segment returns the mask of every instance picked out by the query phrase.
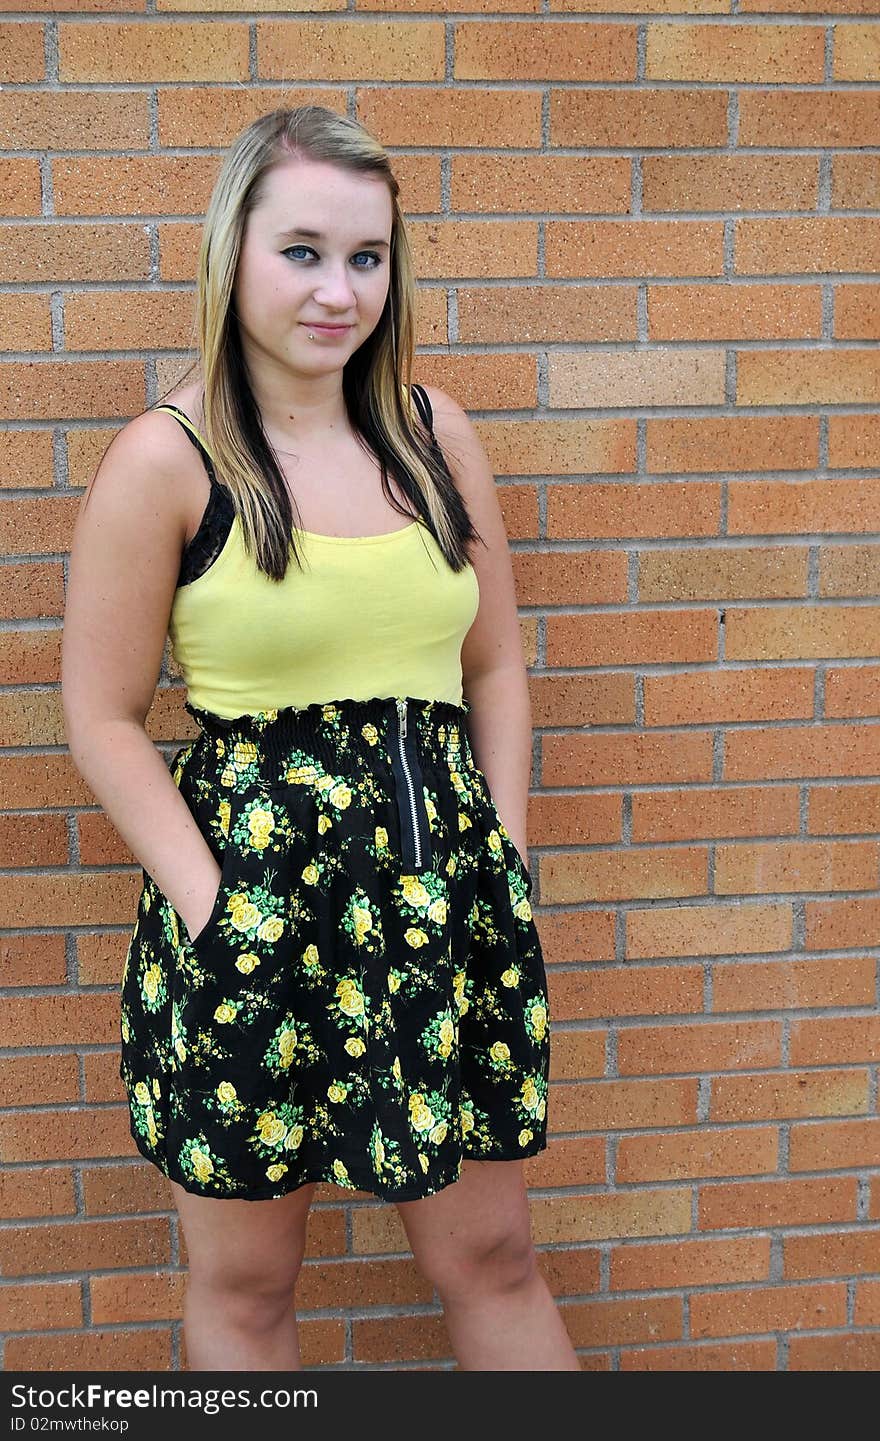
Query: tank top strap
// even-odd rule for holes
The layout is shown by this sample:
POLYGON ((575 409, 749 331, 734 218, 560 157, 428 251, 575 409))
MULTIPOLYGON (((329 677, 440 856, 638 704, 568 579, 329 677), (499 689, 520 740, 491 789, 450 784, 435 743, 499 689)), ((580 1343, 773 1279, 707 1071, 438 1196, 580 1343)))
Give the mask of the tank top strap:
POLYGON ((200 452, 212 485, 220 488, 216 477, 212 460, 205 444, 200 434, 187 415, 177 407, 170 403, 163 403, 150 408, 155 411, 164 410, 171 414, 181 425, 186 432, 193 444, 200 452))

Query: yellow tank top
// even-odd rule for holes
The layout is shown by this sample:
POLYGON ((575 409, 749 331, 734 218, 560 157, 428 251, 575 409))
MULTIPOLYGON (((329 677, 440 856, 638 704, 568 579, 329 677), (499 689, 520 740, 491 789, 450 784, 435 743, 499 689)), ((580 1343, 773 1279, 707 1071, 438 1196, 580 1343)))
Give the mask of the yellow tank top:
MULTIPOLYGON (((453 572, 431 532, 419 520, 391 532, 359 537, 333 537, 306 531, 297 533, 304 570, 292 559, 283 582, 269 580, 246 553, 237 514, 220 552, 204 572, 175 591, 169 623, 172 653, 186 684, 190 704, 227 718, 269 709, 342 699, 405 696, 462 703, 461 646, 479 608, 479 587, 473 565, 453 572)), ((209 452, 196 428, 178 417, 209 452)))

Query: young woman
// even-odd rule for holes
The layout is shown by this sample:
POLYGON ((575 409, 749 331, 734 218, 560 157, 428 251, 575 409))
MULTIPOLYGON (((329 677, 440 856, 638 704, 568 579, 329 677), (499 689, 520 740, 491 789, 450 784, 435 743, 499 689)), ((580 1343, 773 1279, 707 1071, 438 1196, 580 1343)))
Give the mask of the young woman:
POLYGON ((545 967, 531 910, 525 829, 532 729, 509 553, 489 462, 465 413, 443 390, 411 386, 416 288, 396 182, 385 151, 361 125, 320 106, 261 116, 227 152, 206 216, 197 278, 198 378, 126 424, 113 439, 84 498, 74 532, 61 675, 67 738, 75 764, 143 866, 142 888, 121 987, 121 1067, 136 1148, 169 1178, 189 1251, 184 1316, 189 1365, 198 1370, 299 1370, 294 1294, 315 1183, 325 1181, 396 1202, 417 1264, 437 1288, 460 1367, 481 1370, 578 1370, 561 1317, 537 1269, 522 1162, 546 1147, 549 1040, 545 967), (200 733, 167 764, 144 731, 168 634, 200 733))

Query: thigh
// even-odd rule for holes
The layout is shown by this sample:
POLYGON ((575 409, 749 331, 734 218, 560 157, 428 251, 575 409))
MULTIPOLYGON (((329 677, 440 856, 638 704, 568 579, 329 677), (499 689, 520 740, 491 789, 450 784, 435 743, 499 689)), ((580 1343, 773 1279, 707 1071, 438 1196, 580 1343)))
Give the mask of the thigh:
POLYGON ((307 1219, 316 1183, 303 1185, 280 1198, 257 1201, 206 1197, 189 1192, 172 1180, 171 1187, 185 1237, 189 1270, 200 1280, 221 1285, 225 1289, 285 1289, 295 1282, 305 1248, 307 1219))
POLYGON ((532 1250, 529 1204, 522 1161, 480 1161, 471 1159, 462 1161, 461 1178, 431 1196, 414 1201, 398 1203, 397 1208, 415 1259, 421 1270, 438 1285, 453 1272, 480 1262, 491 1255, 526 1257, 532 1250))

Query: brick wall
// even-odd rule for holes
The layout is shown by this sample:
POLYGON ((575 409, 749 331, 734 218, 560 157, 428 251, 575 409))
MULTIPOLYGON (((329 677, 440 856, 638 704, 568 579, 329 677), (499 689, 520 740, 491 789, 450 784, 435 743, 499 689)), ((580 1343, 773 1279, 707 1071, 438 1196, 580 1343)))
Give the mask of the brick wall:
MULTIPOLYGON (((23 0, 0 25, 0 340, 3 668, 0 710, 3 1112, 0 1312, 7 1369, 177 1369, 186 1364, 180 1321, 186 1255, 166 1181, 134 1154, 117 1069, 118 987, 140 870, 72 766, 64 745, 58 673, 66 552, 81 494, 115 429, 169 386, 187 363, 198 230, 223 149, 251 118, 281 103, 322 102, 359 116, 393 151, 422 283, 417 378, 465 400, 494 465, 513 548, 536 727, 530 824, 537 918, 551 975, 555 1041, 550 1150, 528 1164, 536 1241, 585 1369, 878 1369, 880 1365, 880 1119, 877 1114, 880 809, 880 349, 880 24, 857 13, 823 16, 787 0, 777 13, 650 14, 593 22, 588 5, 446 14, 446 5, 384 3, 287 19, 278 0, 252 18, 233 0, 76 0, 49 12, 23 0)), ((323 1186, 311 1215, 309 1259, 299 1292, 306 1363, 449 1366, 452 1354, 432 1292, 416 1272, 394 1209, 323 1186)), ((148 727, 168 755, 193 729, 167 662, 148 727)))

